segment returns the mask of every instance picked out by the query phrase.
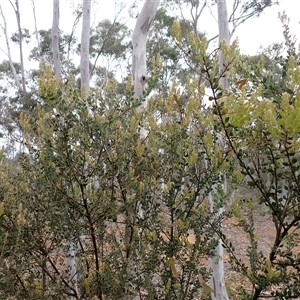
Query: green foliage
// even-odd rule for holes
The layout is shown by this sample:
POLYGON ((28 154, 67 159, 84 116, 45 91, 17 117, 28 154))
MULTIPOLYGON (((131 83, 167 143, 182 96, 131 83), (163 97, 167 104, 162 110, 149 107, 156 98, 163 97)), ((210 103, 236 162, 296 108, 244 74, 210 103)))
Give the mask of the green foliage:
POLYGON ((116 59, 121 57, 124 58, 126 57, 126 50, 128 50, 129 42, 129 38, 130 32, 126 26, 117 22, 112 22, 108 20, 102 20, 91 33, 90 44, 90 51, 91 57, 95 58, 100 55, 106 56, 110 56, 116 59))
MULTIPOLYGON (((31 34, 29 30, 25 28, 23 28, 22 35, 22 40, 26 42, 27 43, 29 43, 31 36, 31 34)), ((11 37, 11 41, 12 41, 17 44, 20 44, 20 41, 19 32, 14 32, 16 33, 13 33, 11 37)))
POLYGON ((7 158, 2 158, 0 179, 1 191, 1 262, 2 274, 0 295, 5 298, 15 296, 21 299, 64 299, 68 293, 78 299, 97 297, 101 299, 122 299, 123 295, 140 293, 152 299, 193 299, 201 296, 203 283, 209 275, 205 262, 215 244, 212 227, 217 227, 218 220, 211 226, 206 200, 212 185, 219 181, 218 173, 225 162, 212 134, 213 115, 203 115, 199 109, 198 99, 203 97, 204 90, 196 91, 184 108, 177 104, 178 88, 174 85, 166 101, 160 96, 151 100, 143 112, 135 110, 141 103, 134 100, 130 80, 126 85, 126 92, 122 97, 116 93, 116 82, 112 81, 102 90, 98 90, 85 101, 71 80, 64 86, 52 75, 51 68, 45 67, 39 82, 39 93, 46 105, 38 107, 37 120, 33 124, 30 115, 22 114, 20 122, 23 130, 23 146, 25 150, 13 163, 7 158), (69 275, 66 260, 69 239, 80 243, 77 260, 82 268, 78 291, 69 275), (125 232, 128 228, 131 233, 129 243, 124 243, 125 232), (139 132, 142 127, 147 131, 147 137, 141 138, 139 132), (210 168, 206 168, 203 162, 206 156, 209 160, 210 168), (127 272, 133 266, 134 272, 127 272))
POLYGON ((199 41, 192 39, 193 48, 199 53, 196 57, 203 66, 203 71, 211 90, 212 111, 214 112, 216 125, 214 129, 221 133, 227 146, 232 152, 239 169, 244 176, 244 180, 249 189, 259 193, 259 203, 249 199, 243 204, 240 198, 232 207, 232 212, 245 232, 249 242, 247 249, 247 261, 243 260, 237 255, 234 243, 219 229, 219 234, 229 254, 231 265, 239 275, 244 285, 250 284, 253 292, 249 292, 243 287, 236 288, 238 295, 244 299, 259 299, 263 293, 272 291, 272 295, 278 299, 290 299, 299 297, 299 253, 296 247, 299 242, 299 222, 300 218, 299 201, 300 166, 299 121, 300 115, 299 104, 300 98, 299 81, 300 77, 299 54, 295 52, 295 44, 288 33, 285 16, 283 16, 285 42, 287 49, 287 57, 283 57, 276 47, 261 56, 255 65, 240 56, 234 43, 227 49, 225 45, 221 45, 221 49, 225 54, 228 64, 226 73, 231 84, 229 91, 221 91, 218 85, 219 77, 214 69, 218 62, 218 57, 207 53, 207 44, 205 40, 199 41), (272 246, 264 251, 259 250, 259 242, 256 231, 254 210, 254 206, 267 206, 273 223, 275 235, 272 246), (275 55, 271 60, 270 54, 275 55))
MULTIPOLYGON (((134 99, 131 78, 119 84, 114 78, 114 72, 100 67, 95 67, 96 83, 103 88, 94 88, 86 99, 81 93, 77 81, 78 69, 69 57, 69 53, 76 53, 77 42, 73 35, 61 34, 60 47, 66 83, 54 77, 50 66, 43 65, 41 70, 34 70, 28 80, 33 87, 32 91, 7 97, 7 87, 1 87, 1 124, 13 132, 13 123, 18 124, 21 133, 19 142, 23 151, 13 158, 0 154, 0 299, 65 299, 71 296, 77 299, 122 299, 126 296, 139 296, 144 299, 206 299, 213 290, 207 284, 210 272, 207 267, 207 260, 216 245, 216 232, 225 246, 231 267, 235 272, 235 283, 226 283, 233 299, 257 299, 270 290, 277 299, 291 299, 300 296, 299 267, 300 259, 298 254, 300 210, 299 200, 300 168, 299 139, 300 125, 299 54, 290 35, 287 16, 281 15, 284 30, 285 46, 275 45, 266 50, 261 56, 241 57, 236 41, 229 47, 224 43, 217 49, 211 50, 207 38, 197 33, 189 21, 177 20, 163 9, 159 9, 148 45, 149 60, 153 62, 147 90, 139 101, 134 99), (273 223, 275 235, 270 249, 261 249, 255 221, 256 211, 266 207, 273 223), (224 232, 221 223, 228 215, 235 217, 247 238, 246 257, 242 259, 237 252, 237 246, 224 232), (227 65, 225 69, 231 88, 227 92, 219 86, 218 50, 223 52, 227 65), (75 282, 67 263, 71 244, 75 244, 79 279, 75 282), (207 196, 213 194, 216 210, 224 205, 228 211, 218 217, 209 212, 207 196), (230 206, 228 199, 241 186, 247 188, 251 197, 238 195, 230 206), (225 176, 230 189, 227 194, 221 187, 225 176), (142 111, 137 108, 147 99, 147 104, 142 111), (207 97, 211 105, 204 105, 207 97), (188 96, 182 97, 182 89, 188 96)), ((91 56, 96 62, 100 55, 114 62, 127 57, 129 30, 121 23, 104 20, 91 33, 91 56)), ((39 31, 41 49, 32 49, 31 58, 39 62, 41 58, 51 62, 51 31, 39 31)), ((247 1, 242 7, 240 23, 252 15, 260 14, 273 1, 247 1)), ((0 66, 0 75, 12 86, 9 64, 4 61, 0 66)), ((200 2, 192 1, 192 6, 197 9, 200 2)), ((30 33, 24 29, 24 37, 30 39, 30 33)), ((18 75, 20 71, 19 64, 14 64, 18 75)), ((13 40, 18 44, 18 37, 13 34, 13 40)), ((189 1, 173 1, 180 5, 189 1)))
MULTIPOLYGON (((176 41, 173 34, 172 26, 176 18, 169 13, 165 8, 160 8, 157 12, 152 28, 153 28, 149 34, 149 38, 147 42, 147 56, 149 57, 149 61, 155 57, 159 56, 162 61, 162 68, 160 72, 157 84, 155 90, 162 93, 166 99, 171 87, 170 82, 175 81, 179 82, 182 86, 186 86, 189 79, 194 77, 194 74, 191 74, 190 69, 184 62, 184 55, 176 45, 176 41)), ((193 31, 193 25, 187 20, 181 19, 178 21, 178 29, 180 26, 181 37, 187 45, 187 39, 191 31, 193 31)), ((177 42, 180 39, 176 36, 177 42)))

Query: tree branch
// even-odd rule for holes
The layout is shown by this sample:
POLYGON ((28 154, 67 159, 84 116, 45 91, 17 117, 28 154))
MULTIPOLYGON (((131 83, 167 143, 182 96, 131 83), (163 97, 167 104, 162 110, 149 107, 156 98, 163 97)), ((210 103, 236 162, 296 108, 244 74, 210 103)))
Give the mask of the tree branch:
POLYGON ((37 43, 38 53, 40 58, 39 60, 41 64, 41 52, 39 39, 37 25, 36 13, 35 6, 35 1, 33 0, 31 0, 31 2, 33 13, 34 18, 35 30, 35 34, 37 43))
POLYGON ((1 27, 5 36, 6 43, 7 47, 7 54, 10 66, 11 71, 13 75, 14 79, 19 91, 23 91, 22 85, 20 84, 18 76, 16 72, 16 70, 13 64, 11 53, 8 36, 7 30, 7 26, 6 19, 3 12, 1 4, 0 5, 0 13, 2 17, 3 21, 3 25, 1 25, 1 27))
POLYGON ((11 1, 12 0, 9 0, 9 1, 13 8, 16 16, 18 28, 19 42, 20 58, 21 72, 21 76, 22 88, 23 92, 26 92, 25 75, 24 65, 23 54, 23 37, 21 25, 20 16, 19 5, 19 1, 17 0, 15 0, 15 7, 13 4, 11 1))

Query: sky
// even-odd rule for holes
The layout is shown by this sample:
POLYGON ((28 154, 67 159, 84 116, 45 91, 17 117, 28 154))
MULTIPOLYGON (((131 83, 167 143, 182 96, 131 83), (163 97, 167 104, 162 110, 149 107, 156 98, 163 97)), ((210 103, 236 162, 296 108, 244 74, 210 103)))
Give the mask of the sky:
MULTIPOLYGON (((276 6, 269 8, 258 18, 254 18, 247 20, 245 24, 241 25, 237 30, 233 38, 238 38, 240 44, 241 52, 245 54, 254 54, 258 52, 261 47, 266 47, 273 43, 283 41, 282 28, 280 21, 278 18, 278 12, 286 12, 290 19, 291 31, 292 35, 296 35, 300 43, 300 18, 299 14, 300 0, 281 0, 280 6, 276 6)), ((35 0, 38 29, 49 29, 52 25, 52 0, 35 0)), ((93 5, 93 10, 94 14, 92 22, 94 24, 106 18, 113 18, 115 12, 114 1, 108 0, 97 0, 97 5, 93 5)), ((81 2, 81 0, 60 0, 60 28, 70 34, 73 23, 74 16, 72 16, 70 6, 72 3, 81 2)), ((34 20, 31 5, 31 0, 20 0, 21 21, 23 27, 34 30, 34 20)), ((200 18, 200 30, 205 32, 212 36, 217 32, 217 22, 207 9, 200 18)), ((14 13, 9 3, 9 0, 0 0, 7 22, 8 29, 10 33, 17 31, 17 26, 14 13)), ((0 27, 0 61, 6 58, 2 50, 6 51, 5 41, 0 27)), ((18 61, 18 53, 17 49, 13 49, 13 59, 18 61)), ((233 0, 227 0, 229 13, 230 13, 233 0)), ((134 20, 126 24, 133 29, 134 24, 134 20)), ((130 5, 133 1, 128 0, 125 4, 130 5)), ((143 1, 141 0, 139 3, 141 8, 143 1)), ((165 5, 164 1, 162 0, 161 6, 165 5)), ((0 24, 2 23, 2 19, 0 15, 0 24)), ((212 12, 215 16, 216 11, 212 12)))
POLYGON ((281 0, 280 6, 276 6, 267 9, 265 13, 263 13, 261 17, 257 18, 248 19, 245 24, 238 28, 237 33, 240 43, 241 50, 246 54, 254 54, 258 51, 261 46, 266 47, 273 43, 283 41, 283 31, 281 23, 278 17, 278 13, 285 11, 287 15, 290 19, 290 28, 293 37, 295 35, 300 44, 300 17, 299 13, 300 5, 300 0, 281 0))

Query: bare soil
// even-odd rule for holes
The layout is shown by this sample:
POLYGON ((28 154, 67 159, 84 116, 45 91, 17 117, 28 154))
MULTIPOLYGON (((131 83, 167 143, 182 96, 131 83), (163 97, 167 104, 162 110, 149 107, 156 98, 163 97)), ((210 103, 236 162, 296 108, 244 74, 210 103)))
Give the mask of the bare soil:
MULTIPOLYGON (((274 243, 276 235, 274 224, 268 211, 260 206, 258 206, 254 211, 255 235, 256 233, 258 244, 258 250, 263 252, 266 257, 268 257, 274 243)), ((249 246, 249 242, 247 235, 243 229, 239 220, 234 217, 226 219, 223 225, 224 232, 229 241, 231 242, 235 249, 236 256, 244 262, 246 266, 249 265, 249 259, 247 256, 247 247, 249 246)), ((247 291, 252 292, 252 285, 244 278, 244 282, 240 275, 233 271, 229 262, 229 256, 226 250, 224 254, 225 272, 225 280, 232 290, 233 292, 241 284, 247 291)), ((272 290, 265 291, 262 298, 273 299, 271 296, 272 290)), ((195 243, 195 237, 191 234, 188 238, 191 243, 195 243)), ((294 248, 295 253, 300 253, 300 245, 294 248)), ((234 300, 239 298, 233 297, 234 300)), ((293 300, 300 300, 299 298, 293 300)))
MULTIPOLYGON (((270 214, 260 206, 254 210, 254 214, 255 232, 257 236, 258 246, 258 250, 263 252, 266 257, 268 257, 274 243, 276 235, 275 227, 270 214)), ((224 223, 224 233, 232 243, 234 245, 236 254, 238 258, 240 258, 247 266, 249 262, 247 255, 247 248, 249 245, 249 240, 247 239, 247 235, 244 231, 239 222, 236 218, 232 217, 227 219, 224 223)), ((225 252, 224 256, 226 279, 234 289, 235 283, 231 281, 235 274, 230 267, 228 254, 225 252)), ((246 282, 238 282, 235 284, 242 284, 248 291, 252 291, 252 287, 250 283, 245 281, 246 282)), ((270 299, 271 294, 272 290, 264 292, 264 298, 270 299)), ((295 253, 300 253, 300 245, 294 248, 295 253)))

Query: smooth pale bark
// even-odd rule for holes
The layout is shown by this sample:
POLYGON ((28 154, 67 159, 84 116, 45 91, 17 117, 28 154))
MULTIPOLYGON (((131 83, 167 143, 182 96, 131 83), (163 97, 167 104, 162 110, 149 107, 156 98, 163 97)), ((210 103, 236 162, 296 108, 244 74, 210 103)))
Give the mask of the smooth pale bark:
POLYGON ((150 28, 155 16, 160 3, 160 1, 146 0, 140 13, 137 18, 135 27, 133 32, 132 43, 133 47, 132 58, 132 72, 134 88, 135 97, 138 98, 141 96, 145 88, 147 80, 147 70, 146 51, 146 47, 147 39, 150 28))
POLYGON ((83 3, 83 20, 82 25, 81 46, 81 61, 80 65, 81 77, 81 87, 82 91, 86 93, 89 91, 90 87, 90 80, 89 61, 89 57, 90 35, 90 30, 91 8, 91 0, 84 0, 83 3))
POLYGON ((41 56, 41 52, 39 38, 37 26, 36 12, 35 5, 35 1, 33 0, 31 0, 32 7, 34 20, 35 32, 36 39, 37 43, 38 52, 39 56, 39 60, 41 64, 42 59, 41 56))
POLYGON ((8 35, 7 30, 7 26, 6 19, 3 12, 1 5, 0 3, 0 11, 3 21, 3 25, 1 25, 1 27, 3 31, 5 37, 7 49, 7 54, 11 71, 13 75, 14 79, 19 91, 23 91, 22 85, 21 85, 12 60, 10 47, 8 35))
MULTIPOLYGON (((146 49, 147 39, 149 31, 154 19, 158 8, 160 3, 160 0, 155 1, 151 0, 145 0, 143 7, 140 13, 137 18, 135 27, 133 32, 132 41, 133 50, 132 51, 132 74, 134 89, 134 94, 136 98, 140 97, 145 89, 147 80, 147 68, 146 49)), ((143 139, 147 134, 144 128, 141 128, 140 134, 143 139)), ((138 109, 138 111, 143 109, 147 102, 145 101, 138 109)))
MULTIPOLYGON (((78 284, 77 264, 76 260, 77 248, 74 242, 70 240, 67 242, 68 251, 66 261, 69 272, 69 282, 73 282, 74 288, 75 291, 78 292, 77 284, 78 284)), ((73 299, 73 297, 70 297, 70 299, 73 299)))
MULTIPOLYGON (((224 262, 223 247, 220 239, 216 248, 214 251, 214 257, 209 258, 209 266, 212 271, 212 275, 210 279, 210 285, 213 291, 211 294, 211 300, 229 300, 225 284, 224 273, 224 262)), ((226 0, 218 0, 217 4, 218 6, 218 15, 219 37, 219 41, 220 45, 224 39, 229 46, 229 34, 228 17, 226 0)), ((228 88, 228 80, 226 76, 225 67, 226 63, 223 56, 222 51, 219 51, 219 75, 221 76, 219 82, 225 90, 228 88)), ((212 194, 209 195, 210 208, 211 212, 214 212, 214 203, 212 194)), ((224 208, 220 208, 217 214, 218 216, 222 214, 224 208)), ((226 191, 227 189, 226 182, 226 178, 222 188, 226 191)))
MULTIPOLYGON (((151 26, 155 17, 160 1, 145 0, 142 10, 137 18, 135 27, 133 32, 132 41, 133 50, 132 53, 132 73, 134 89, 134 94, 135 98, 141 97, 144 90, 145 90, 147 79, 147 70, 146 47, 148 34, 151 26)), ((123 252, 124 258, 129 259, 131 254, 130 249, 130 245, 132 241, 132 236, 133 228, 130 224, 132 220, 136 216, 127 215, 126 218, 125 234, 124 241, 126 251, 123 252)), ((133 297, 129 295, 125 295, 122 300, 130 300, 132 299, 137 300, 142 299, 137 295, 133 297)), ((143 218, 143 211, 139 204, 137 204, 138 211, 138 215, 143 218)), ((129 262, 127 272, 133 272, 134 267, 129 262)), ((145 130, 142 128, 140 132, 141 138, 145 138, 146 134, 145 130)), ((146 103, 137 109, 141 111, 146 103)))
MULTIPOLYGON (((228 16, 227 5, 226 0, 218 0, 217 4, 218 6, 218 16, 219 36, 219 45, 224 39, 229 46, 230 43, 229 27, 228 16)), ((222 51, 219 51, 219 74, 222 75, 226 75, 224 72, 225 68, 224 67, 226 64, 222 51)), ((222 76, 220 79, 220 83, 223 87, 225 89, 229 88, 228 87, 228 81, 227 76, 222 76)))
POLYGON ((23 55, 23 36, 21 26, 20 13, 19 8, 19 4, 18 0, 15 1, 16 6, 16 10, 15 10, 18 26, 18 30, 20 43, 19 47, 20 55, 20 62, 21 66, 22 82, 23 91, 26 91, 25 76, 24 64, 23 55))
MULTIPOLYGON (((147 79, 147 63, 146 52, 147 38, 161 0, 154 1, 152 0, 145 0, 143 7, 140 13, 137 18, 132 38, 132 44, 133 48, 132 53, 132 74, 134 89, 134 94, 135 98, 141 97, 144 90, 145 90, 147 79)), ((143 127, 140 132, 141 138, 145 138, 146 132, 143 127)), ((142 109, 146 104, 146 100, 143 105, 138 108, 138 111, 142 109)), ((142 218, 143 214, 140 209, 139 214, 142 218)), ((126 233, 125 240, 129 235, 131 233, 126 233)), ((126 246, 129 242, 127 239, 126 246)))
POLYGON ((13 4, 11 0, 9 0, 15 12, 17 21, 18 28, 19 44, 20 59, 21 73, 21 80, 22 88, 24 92, 26 91, 25 76, 24 66, 23 53, 23 36, 21 27, 21 23, 19 7, 19 1, 17 0, 15 0, 15 7, 13 4))
MULTIPOLYGON (((81 46, 81 60, 80 64, 81 78, 81 88, 84 93, 88 92, 90 88, 89 62, 89 54, 90 32, 91 4, 91 0, 83 0, 83 21, 82 25, 81 46)), ((78 294, 78 284, 83 278, 82 269, 79 263, 77 258, 77 254, 80 249, 80 243, 84 248, 84 242, 85 238, 84 235, 81 235, 78 242, 70 240, 68 242, 68 251, 67 264, 70 271, 70 279, 74 284, 74 289, 78 294)), ((96 266, 97 272, 99 272, 99 263, 97 263, 98 258, 96 254, 96 266)))
POLYGON ((52 41, 53 57, 54 69, 54 73, 57 78, 61 78, 61 62, 60 58, 59 41, 59 20, 60 16, 59 9, 59 0, 53 0, 53 14, 52 33, 51 31, 52 37, 52 41))
MULTIPOLYGON (((59 20, 60 16, 59 9, 59 0, 53 0, 53 12, 52 35, 52 47, 53 53, 54 73, 57 78, 61 78, 61 65, 59 45, 59 20)), ((76 256, 77 252, 77 248, 75 243, 71 238, 67 242, 68 253, 67 254, 66 261, 69 272, 69 282, 73 282, 74 290, 77 294, 78 290, 78 277, 76 256)), ((68 299, 74 299, 71 295, 68 299)))
POLYGON ((82 15, 82 12, 77 12, 76 18, 75 19, 73 23, 72 30, 69 37, 68 41, 67 52, 67 60, 66 58, 67 66, 67 74, 71 73, 70 72, 71 63, 70 60, 70 54, 72 41, 75 33, 76 28, 82 15))
MULTIPOLYGON (((211 299, 214 300, 229 300, 229 299, 226 288, 224 276, 224 252, 221 239, 220 241, 219 239, 217 246, 214 251, 214 257, 209 258, 209 266, 212 272, 212 274, 210 280, 210 287, 211 287, 213 291, 211 294, 211 299)), ((214 210, 214 204, 213 197, 210 193, 209 197, 210 209, 212 213, 214 210)), ((218 212, 217 216, 219 216, 223 213, 223 209, 221 208, 218 212)))

